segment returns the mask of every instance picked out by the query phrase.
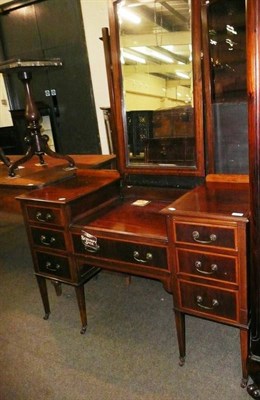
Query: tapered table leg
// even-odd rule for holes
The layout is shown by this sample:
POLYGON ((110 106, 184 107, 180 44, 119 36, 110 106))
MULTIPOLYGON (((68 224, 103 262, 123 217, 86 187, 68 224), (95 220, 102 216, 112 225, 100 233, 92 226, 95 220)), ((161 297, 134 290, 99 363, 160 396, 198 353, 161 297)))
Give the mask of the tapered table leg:
POLYGON ((81 318, 82 326, 80 333, 83 334, 86 332, 87 324, 87 320, 86 305, 85 298, 84 285, 82 285, 75 287, 75 289, 76 295, 81 318))
POLYGON ((186 350, 185 328, 185 314, 176 310, 175 311, 175 318, 177 334, 179 349, 180 358, 179 359, 179 365, 182 366, 183 366, 185 362, 186 350))
POLYGON ((45 312, 45 314, 43 318, 46 320, 49 318, 50 313, 50 309, 48 295, 47 285, 46 280, 45 278, 40 276, 36 276, 43 304, 45 312))

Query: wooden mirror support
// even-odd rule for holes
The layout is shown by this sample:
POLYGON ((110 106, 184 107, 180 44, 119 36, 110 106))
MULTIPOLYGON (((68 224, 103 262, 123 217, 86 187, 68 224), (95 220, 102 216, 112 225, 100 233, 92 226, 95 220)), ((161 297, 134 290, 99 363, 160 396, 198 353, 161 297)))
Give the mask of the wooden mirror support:
POLYGON ((145 4, 138 1, 127 1, 124 6, 141 14, 141 23, 137 30, 128 24, 127 32, 122 30, 118 11, 123 4, 121 0, 109 0, 110 49, 110 67, 107 68, 110 87, 110 99, 115 99, 111 107, 114 114, 118 147, 118 166, 122 175, 147 175, 204 176, 203 111, 201 63, 201 27, 200 2, 192 0, 190 9, 187 3, 185 16, 175 10, 175 4, 174 0, 164 3, 160 3, 152 0, 145 4), (172 86, 178 79, 183 83, 180 87, 184 88, 184 78, 176 78, 177 66, 190 71, 190 81, 192 81, 191 96, 188 104, 174 96, 159 100, 170 107, 161 109, 156 102, 147 104, 147 93, 140 93, 127 89, 131 94, 131 107, 128 107, 129 103, 126 98, 126 82, 133 80, 130 76, 126 81, 122 59, 126 45, 130 53, 144 48, 150 51, 154 50, 170 54, 169 48, 190 48, 190 57, 182 57, 182 63, 180 59, 180 54, 172 53, 173 61, 167 64, 153 60, 151 56, 147 56, 146 65, 142 68, 134 61, 128 64, 127 74, 137 68, 141 72, 147 86, 146 92, 153 89, 154 81, 149 87, 149 82, 154 78, 165 82, 169 80, 172 86), (130 149, 133 145, 129 128, 134 117, 131 113, 140 113, 141 105, 145 111, 142 113, 151 115, 149 133, 142 131, 145 116, 141 115, 141 128, 134 127, 134 135, 139 134, 138 139, 143 149, 137 151, 130 149), (181 133, 172 132, 176 110, 185 110, 182 117, 178 119, 178 124, 183 125, 181 133), (187 143, 185 149, 186 158, 181 156, 183 150, 178 142, 192 143, 192 150, 187 143), (139 46, 133 50, 131 46, 133 39, 134 35, 139 42, 139 46), (154 23, 159 31, 158 36, 153 32, 154 23), (194 153, 192 157, 187 156, 190 150, 194 153), (160 119, 158 128, 156 118, 160 119), (161 77, 167 74, 167 78, 163 79, 161 77), (192 43, 188 44, 188 37, 192 43), (192 122, 188 124, 187 119, 192 122))

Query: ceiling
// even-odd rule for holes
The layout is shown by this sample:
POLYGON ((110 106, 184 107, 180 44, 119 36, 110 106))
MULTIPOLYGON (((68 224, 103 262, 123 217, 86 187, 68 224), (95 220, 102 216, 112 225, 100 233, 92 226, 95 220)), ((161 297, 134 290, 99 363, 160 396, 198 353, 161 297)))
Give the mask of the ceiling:
POLYGON ((120 35, 121 47, 124 53, 132 57, 132 59, 125 57, 125 65, 129 65, 145 64, 150 66, 150 72, 154 75, 169 79, 181 79, 175 74, 176 66, 184 65, 184 71, 186 66, 190 65, 186 69, 187 74, 191 72, 191 27, 190 0, 159 0, 154 1, 148 0, 129 0, 125 2, 124 9, 140 18, 140 23, 134 23, 128 20, 124 13, 119 12, 120 18, 120 35), (151 69, 153 65, 160 65, 161 68, 154 67, 154 71, 151 69), (138 57, 144 61, 138 62, 138 57), (158 58, 161 54, 162 58, 158 58))

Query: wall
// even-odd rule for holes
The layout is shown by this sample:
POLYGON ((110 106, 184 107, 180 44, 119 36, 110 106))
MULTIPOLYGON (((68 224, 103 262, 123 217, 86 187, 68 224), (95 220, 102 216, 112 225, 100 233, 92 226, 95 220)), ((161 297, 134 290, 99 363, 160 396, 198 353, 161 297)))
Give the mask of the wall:
POLYGON ((11 126, 13 125, 11 115, 9 111, 9 107, 7 95, 2 74, 0 74, 0 128, 2 127, 11 126))

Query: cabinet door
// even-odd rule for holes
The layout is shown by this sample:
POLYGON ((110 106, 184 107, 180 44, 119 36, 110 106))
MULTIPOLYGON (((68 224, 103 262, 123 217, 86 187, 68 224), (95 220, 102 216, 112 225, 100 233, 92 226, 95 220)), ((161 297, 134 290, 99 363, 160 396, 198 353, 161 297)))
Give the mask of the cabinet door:
POLYGON ((247 174, 249 166, 248 153, 248 127, 247 104, 247 88, 246 71, 247 67, 246 50, 246 8, 246 0, 215 0, 206 2, 202 5, 203 46, 204 80, 205 120, 207 128, 207 137, 206 142, 208 157, 208 173, 241 174, 247 174))
MULTIPOLYGON (((19 58, 39 59, 46 58, 61 58, 64 66, 46 71, 33 71, 32 90, 35 100, 46 104, 53 109, 56 138, 57 151, 67 153, 91 153, 97 154, 101 152, 89 65, 81 12, 80 0, 48 0, 16 10, 6 15, 0 15, 1 40, 3 41, 4 59, 19 58)), ((12 74, 9 79, 8 91, 10 95, 11 109, 24 109, 24 96, 23 87, 16 74, 12 74)))

